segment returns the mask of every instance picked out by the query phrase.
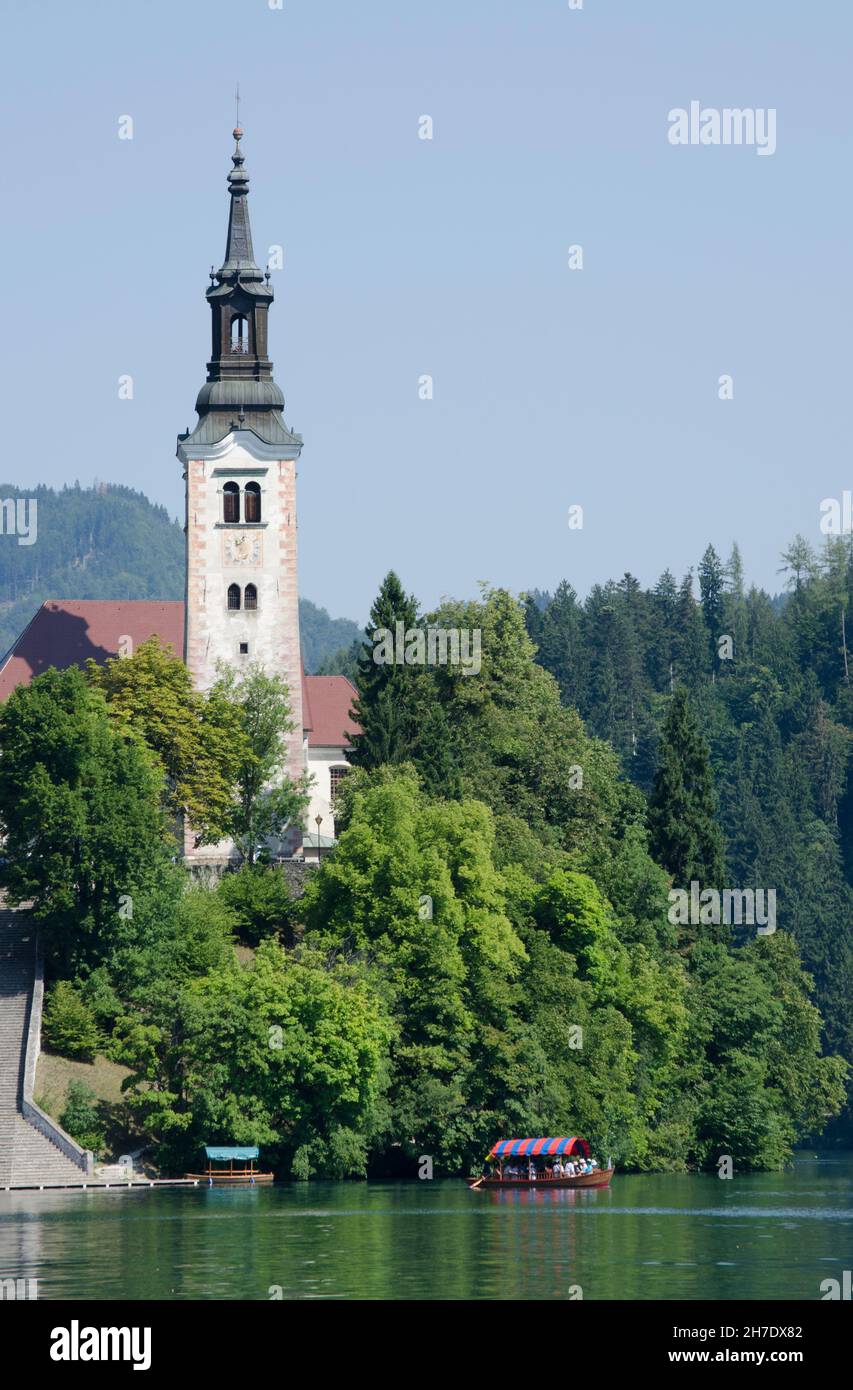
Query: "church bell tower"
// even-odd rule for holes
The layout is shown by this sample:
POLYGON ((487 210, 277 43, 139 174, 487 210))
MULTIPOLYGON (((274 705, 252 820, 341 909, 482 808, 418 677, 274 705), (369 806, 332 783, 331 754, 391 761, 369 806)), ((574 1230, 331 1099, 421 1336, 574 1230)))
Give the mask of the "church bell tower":
POLYGON ((239 669, 255 664, 285 680, 289 690, 294 729, 288 737, 287 770, 295 778, 303 771, 301 672, 297 576, 296 465, 304 441, 284 424, 284 395, 275 382, 268 352, 268 315, 274 296, 269 280, 254 261, 248 205, 248 177, 240 147, 243 130, 234 129, 233 169, 228 175, 230 206, 225 257, 219 271, 212 270, 206 296, 211 312, 211 351, 206 380, 195 401, 199 419, 193 430, 178 437, 177 454, 183 465, 186 485, 186 614, 184 658, 198 689, 208 689, 215 681, 220 664, 239 669))

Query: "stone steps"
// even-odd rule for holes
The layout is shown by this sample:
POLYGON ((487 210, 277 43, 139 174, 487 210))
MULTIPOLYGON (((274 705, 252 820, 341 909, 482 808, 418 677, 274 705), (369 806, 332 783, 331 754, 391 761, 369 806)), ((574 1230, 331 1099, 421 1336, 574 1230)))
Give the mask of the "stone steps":
POLYGON ((66 1182, 79 1183, 86 1175, 60 1148, 25 1119, 23 1112, 24 1063, 30 1005, 36 974, 36 939, 34 929, 22 913, 0 908, 0 1189, 13 1185, 52 1184, 66 1182))

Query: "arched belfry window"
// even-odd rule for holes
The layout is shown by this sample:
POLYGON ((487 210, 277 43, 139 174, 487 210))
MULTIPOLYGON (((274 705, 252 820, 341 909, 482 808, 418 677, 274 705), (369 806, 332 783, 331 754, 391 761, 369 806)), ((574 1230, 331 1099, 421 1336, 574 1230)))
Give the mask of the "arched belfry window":
POLYGON ((259 484, 255 482, 248 482, 245 488, 245 522, 261 522, 261 492, 259 484))
POLYGON ((231 352, 235 354, 246 354, 249 350, 249 330, 248 319, 243 315, 237 315, 232 318, 230 328, 230 344, 231 352))
POLYGON ((234 482, 229 482, 224 485, 223 492, 223 520, 227 523, 239 522, 240 515, 239 485, 234 482))
POLYGON ((258 605, 257 594, 257 587, 253 584, 247 584, 244 591, 244 608, 247 610, 256 610, 258 605))
POLYGON ((232 583, 229 587, 227 593, 227 606, 230 611, 239 610, 241 606, 241 594, 239 585, 232 583))

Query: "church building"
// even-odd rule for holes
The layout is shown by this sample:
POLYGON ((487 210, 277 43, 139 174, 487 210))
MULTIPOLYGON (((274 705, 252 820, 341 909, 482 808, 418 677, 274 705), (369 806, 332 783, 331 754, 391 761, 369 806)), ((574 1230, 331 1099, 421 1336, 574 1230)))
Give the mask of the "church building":
MULTIPOLYGON (((304 441, 284 421, 284 395, 274 379, 268 344, 268 314, 274 298, 269 271, 262 272, 254 258, 248 203, 249 180, 240 146, 243 131, 237 126, 228 182, 230 201, 225 257, 219 270, 211 269, 207 298, 211 316, 211 350, 206 379, 196 399, 196 428, 178 436, 177 451, 186 485, 186 581, 184 602, 56 600, 45 603, 0 664, 0 699, 48 666, 82 665, 89 656, 101 662, 156 634, 183 657, 198 689, 209 690, 221 669, 260 665, 268 674, 280 676, 288 686, 294 727, 286 739, 286 774, 296 779, 307 768, 313 779, 305 826, 291 826, 283 842, 269 846, 273 855, 317 857, 334 842, 334 794, 348 766, 347 749, 357 727, 349 716, 355 689, 343 676, 305 677, 301 660, 298 607, 296 469, 304 441)), ((185 856, 194 863, 223 864, 235 855, 230 844, 196 847, 190 826, 186 829, 185 856)))

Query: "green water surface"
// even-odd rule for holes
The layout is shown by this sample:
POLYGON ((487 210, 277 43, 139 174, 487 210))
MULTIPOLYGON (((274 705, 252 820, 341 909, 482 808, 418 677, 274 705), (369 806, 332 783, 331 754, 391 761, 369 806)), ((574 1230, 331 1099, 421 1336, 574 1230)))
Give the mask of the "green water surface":
POLYGON ((617 1175, 609 1190, 567 1191, 469 1192, 462 1181, 282 1184, 269 1188, 0 1193, 0 1277, 38 1280, 39 1299, 468 1299, 567 1299, 580 1287, 584 1299, 821 1299, 821 1282, 853 1268, 853 1153, 800 1157, 790 1171, 725 1179, 701 1175, 617 1175))

